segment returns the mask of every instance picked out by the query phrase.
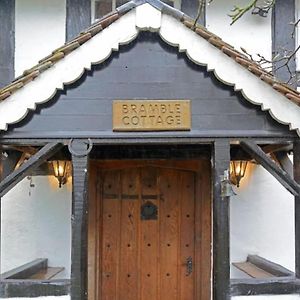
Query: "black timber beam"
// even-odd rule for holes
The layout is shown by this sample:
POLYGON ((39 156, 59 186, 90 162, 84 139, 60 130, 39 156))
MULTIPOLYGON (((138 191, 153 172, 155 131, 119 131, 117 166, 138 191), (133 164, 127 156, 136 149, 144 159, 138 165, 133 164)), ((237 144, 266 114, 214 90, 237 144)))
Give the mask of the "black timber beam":
POLYGON ((293 172, 293 164, 291 160, 289 158, 287 152, 283 151, 281 151, 274 153, 274 154, 276 158, 283 170, 289 174, 292 178, 294 177, 293 172))
POLYGON ((248 278, 246 279, 231 279, 231 296, 243 296, 264 295, 279 295, 296 294, 300 293, 300 280, 293 277, 273 277, 275 278, 261 279, 248 278))
MULTIPOLYGON (((276 0, 275 5, 272 11, 272 56, 275 57, 278 53, 282 57, 294 52, 296 43, 295 40, 295 35, 293 35, 294 27, 292 24, 295 20, 295 10, 296 0, 276 0)), ((296 74, 296 61, 294 55, 288 62, 288 68, 284 67, 280 68, 286 61, 280 62, 274 64, 274 71, 276 78, 286 83, 292 76, 296 74)), ((296 84, 296 80, 294 80, 293 85, 295 88, 296 84)))
MULTIPOLYGON (((2 259, 2 250, 1 252, 2 246, 1 242, 2 238, 2 229, 1 225, 2 223, 1 216, 2 218, 2 213, 1 208, 2 210, 1 199, 1 195, 0 198, 0 263, 2 259)), ((0 145, 0 182, 2 181, 3 177, 3 155, 2 145, 0 145)), ((1 297, 1 287, 0 289, 0 299, 1 297)), ((0 273, 1 271, 1 262, 0 264, 0 273)), ((1 283, 1 279, 0 277, 0 281, 1 283)))
POLYGON ((245 151, 261 165, 281 183, 288 191, 294 195, 299 195, 300 190, 300 186, 287 172, 283 170, 270 158, 264 152, 258 145, 251 141, 241 141, 240 145, 242 146, 245 151))
POLYGON ((18 280, 9 279, 5 280, 0 280, 0 298, 25 297, 30 297, 53 296, 57 296, 68 295, 70 292, 70 280, 45 280, 41 281, 37 280, 18 280))
POLYGON ((1 274, 1 280, 8 279, 24 279, 28 278, 33 275, 39 271, 47 268, 48 264, 48 259, 44 258, 40 258, 23 265, 1 274))
POLYGON ((47 144, 43 147, 35 154, 28 159, 27 161, 0 182, 0 197, 4 196, 7 192, 28 175, 36 168, 38 167, 54 154, 63 147, 63 144, 55 142, 47 144))
MULTIPOLYGON (((23 138, 8 138, 4 136, 0 139, 3 145, 20 146, 28 145, 29 144, 35 147, 39 147, 51 142, 55 139, 58 142, 65 144, 69 142, 70 137, 78 139, 84 139, 89 135, 93 140, 93 144, 96 145, 156 145, 160 144, 165 145, 194 144, 212 144, 214 141, 221 140, 228 138, 228 134, 223 136, 223 135, 217 136, 206 134, 202 136, 198 135, 194 137, 186 136, 159 136, 137 137, 132 135, 130 136, 125 134, 121 137, 109 137, 105 136, 101 137, 92 134, 90 135, 86 133, 76 133, 68 132, 68 137, 61 137, 59 133, 53 134, 54 135, 47 138, 33 135, 31 137, 23 138)), ((275 139, 277 143, 290 143, 295 139, 290 137, 274 136, 270 137, 258 136, 252 137, 248 135, 256 144, 264 145, 273 144, 275 139)), ((245 137, 245 132, 234 136, 231 140, 238 140, 245 137)))
POLYGON ((90 26, 91 22, 91 0, 67 0, 66 3, 66 41, 70 41, 71 39, 75 37, 82 31, 90 26))
POLYGON ((75 140, 69 144, 69 149, 72 155, 73 186, 72 197, 72 235, 71 264, 71 300, 87 300, 87 257, 88 253, 87 238, 87 230, 88 226, 87 217, 87 208, 88 180, 89 157, 88 155, 91 148, 87 151, 87 144, 80 140, 75 140))
MULTIPOLYGON (((188 0, 182 0, 181 3, 181 9, 179 9, 187 15, 194 19, 197 18, 200 1, 188 0)), ((198 21, 198 22, 204 26, 205 26, 206 22, 206 5, 204 5, 202 9, 202 13, 198 21)))
POLYGON ((214 173, 213 178, 214 178, 213 189, 213 300, 230 300, 230 268, 229 245, 229 203, 230 197, 222 197, 221 192, 221 178, 224 174, 224 172, 229 170, 230 162, 230 144, 228 140, 222 140, 214 142, 213 153, 213 169, 214 173))
POLYGON ((14 171, 22 155, 21 152, 8 150, 4 152, 8 155, 7 156, 6 158, 4 155, 2 156, 3 170, 2 176, 3 179, 8 176, 8 175, 14 171))
MULTIPOLYGON (((295 196, 295 202, 294 206, 295 216, 295 276, 300 279, 300 196, 298 195, 299 196, 295 196)), ((300 141, 298 138, 298 140, 294 142, 293 149, 293 166, 294 178, 297 183, 300 183, 300 141)))
POLYGON ((10 83, 14 78, 14 69, 15 37, 15 0, 0 0, 0 39, 1 43, 0 52, 0 88, 10 83))

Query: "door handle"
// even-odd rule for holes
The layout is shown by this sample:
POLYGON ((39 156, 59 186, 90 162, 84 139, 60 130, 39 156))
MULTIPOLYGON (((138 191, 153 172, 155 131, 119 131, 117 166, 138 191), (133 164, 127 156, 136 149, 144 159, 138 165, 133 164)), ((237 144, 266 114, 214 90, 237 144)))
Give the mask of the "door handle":
POLYGON ((191 256, 189 256, 186 260, 186 276, 188 276, 192 273, 193 269, 193 260, 191 256))

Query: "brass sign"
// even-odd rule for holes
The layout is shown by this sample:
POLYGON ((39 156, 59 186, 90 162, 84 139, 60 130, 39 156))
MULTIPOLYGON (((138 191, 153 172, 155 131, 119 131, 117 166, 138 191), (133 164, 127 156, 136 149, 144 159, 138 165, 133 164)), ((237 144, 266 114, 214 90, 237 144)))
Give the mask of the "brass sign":
POLYGON ((190 100, 188 100, 117 100, 113 102, 113 131, 164 131, 191 130, 190 100))

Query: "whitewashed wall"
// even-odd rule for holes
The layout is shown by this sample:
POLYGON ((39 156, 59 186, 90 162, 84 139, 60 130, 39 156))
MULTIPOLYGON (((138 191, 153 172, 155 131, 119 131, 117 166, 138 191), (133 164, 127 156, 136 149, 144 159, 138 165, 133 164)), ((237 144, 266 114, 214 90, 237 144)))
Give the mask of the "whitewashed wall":
POLYGON ((294 255, 294 198, 285 188, 280 185, 276 179, 263 168, 254 164, 250 164, 246 177, 241 183, 241 187, 235 189, 238 195, 231 198, 231 258, 232 262, 236 262, 245 260, 248 254, 256 254, 280 264, 293 271, 295 262, 294 255))
POLYGON ((1 273, 38 258, 48 258, 49 266, 65 267, 65 271, 60 274, 60 278, 68 278, 70 274, 71 225, 71 180, 59 190, 57 180, 52 176, 38 176, 33 178, 32 182, 35 186, 30 188, 30 181, 26 178, 16 186, 6 195, 2 198, 1 205, 1 273))
MULTIPOLYGON (((269 173, 259 166, 251 164, 245 178, 241 183, 241 187, 235 190, 239 194, 231 199, 231 262, 245 261, 248 254, 255 254, 280 264, 293 271, 295 262, 294 255, 294 213, 293 196, 282 187, 269 173)), ((283 295, 281 296, 262 296, 242 297, 233 297, 234 300, 244 300, 248 299, 259 300, 293 300, 300 299, 300 295, 283 295)), ((232 266, 231 274, 232 278, 246 277, 232 266)))
POLYGON ((38 61, 52 52, 56 48, 64 44, 65 40, 66 5, 65 0, 16 0, 16 11, 15 16, 16 20, 15 29, 15 75, 18 76, 26 69, 30 68, 34 65, 38 63, 38 61))
POLYGON ((236 49, 240 50, 240 46, 244 48, 250 53, 254 55, 258 53, 265 56, 267 58, 271 58, 272 52, 272 48, 271 17, 270 13, 267 18, 251 15, 251 12, 245 15, 233 25, 230 25, 231 19, 228 15, 234 6, 234 5, 245 6, 249 3, 249 0, 215 0, 207 6, 206 23, 208 30, 209 30, 218 35, 227 42, 233 45, 236 49))

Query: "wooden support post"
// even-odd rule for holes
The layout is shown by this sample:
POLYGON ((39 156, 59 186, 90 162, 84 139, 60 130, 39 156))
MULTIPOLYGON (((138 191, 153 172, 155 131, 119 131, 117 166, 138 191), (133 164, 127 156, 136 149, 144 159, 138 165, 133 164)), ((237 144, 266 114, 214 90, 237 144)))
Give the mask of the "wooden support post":
MULTIPOLYGON (((295 274, 296 278, 300 278, 300 196, 298 195, 296 196, 295 197, 295 205, 294 209, 295 213, 295 274)), ((299 183, 300 183, 300 141, 298 138, 298 140, 294 142, 293 152, 294 168, 294 180, 299 183)))
POLYGON ((228 140, 219 140, 214 143, 213 158, 214 177, 213 194, 213 300, 226 300, 230 299, 230 269, 229 246, 229 203, 230 197, 221 197, 221 179, 224 174, 224 171, 229 170, 230 164, 230 144, 228 140))
MULTIPOLYGON (((0 198, 0 275, 2 271, 1 268, 2 252, 1 253, 2 246, 1 242, 2 238, 2 226, 1 228, 2 220, 1 218, 2 214, 2 206, 1 195, 0 198)), ((0 145, 0 182, 2 181, 3 177, 3 168, 2 149, 2 145, 0 145)), ((0 290, 0 299, 2 296, 1 287, 0 290)))
POLYGON ((28 175, 30 174, 30 172, 39 166, 43 163, 60 149, 63 147, 63 144, 55 142, 46 145, 42 148, 27 161, 19 168, 13 172, 0 182, 0 198, 4 195, 18 183, 28 175))
POLYGON ((72 210, 72 231, 71 272, 71 300, 87 300, 87 255, 88 251, 87 244, 87 230, 88 226, 87 219, 87 205, 88 183, 88 169, 89 165, 88 158, 87 144, 80 140, 76 140, 70 144, 69 149, 72 154, 73 176, 72 210))
POLYGON ((285 171, 280 168, 273 160, 268 157, 260 147, 251 141, 242 141, 240 144, 246 152, 260 164, 271 174, 279 181, 279 183, 283 185, 288 191, 294 195, 299 195, 299 191, 300 185, 285 171))

